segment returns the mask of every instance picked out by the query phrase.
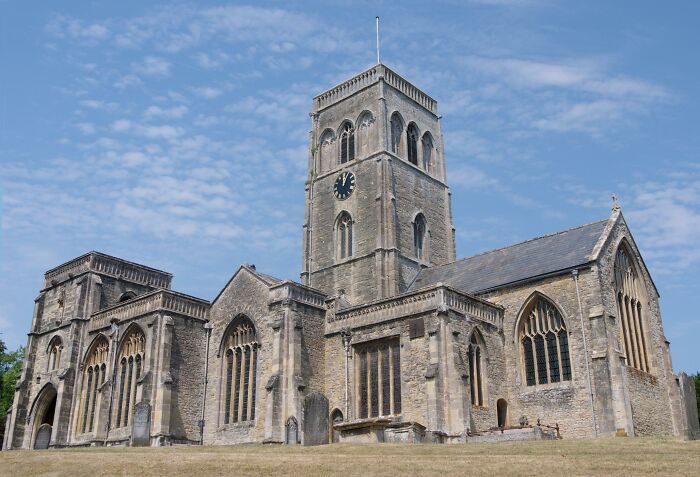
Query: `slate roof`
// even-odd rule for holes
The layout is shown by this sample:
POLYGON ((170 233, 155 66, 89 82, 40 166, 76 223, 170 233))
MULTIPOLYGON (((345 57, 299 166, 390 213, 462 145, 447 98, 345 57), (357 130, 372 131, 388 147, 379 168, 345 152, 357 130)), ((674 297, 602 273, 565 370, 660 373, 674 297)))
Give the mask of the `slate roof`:
POLYGON ((533 278, 569 270, 578 266, 589 263, 592 259, 592 253, 608 222, 607 219, 489 251, 440 266, 422 269, 408 290, 414 290, 439 283, 443 283, 454 288, 473 294, 524 281, 533 278))

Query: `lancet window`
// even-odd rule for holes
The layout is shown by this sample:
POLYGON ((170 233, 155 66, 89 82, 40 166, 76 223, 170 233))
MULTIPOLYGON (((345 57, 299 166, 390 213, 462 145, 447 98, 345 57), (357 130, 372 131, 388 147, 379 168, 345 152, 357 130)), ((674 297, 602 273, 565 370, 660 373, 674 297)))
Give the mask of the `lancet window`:
POLYGON ((254 327, 252 323, 247 317, 239 316, 231 326, 223 341, 223 372, 224 376, 222 394, 223 420, 224 424, 228 424, 253 420, 255 416, 256 396, 256 385, 258 345, 254 327))
POLYGON ((409 162, 415 165, 418 165, 418 131, 415 124, 410 123, 407 129, 407 153, 409 162))
POLYGON ((486 399, 485 374, 486 369, 485 364, 484 350, 483 341, 478 337, 476 332, 472 334, 468 348, 467 354, 469 370, 469 380, 472 406, 485 406, 486 399))
POLYGON ((346 122, 342 128, 340 136, 340 160, 341 164, 351 161, 355 159, 355 139, 354 130, 350 122, 346 122))
POLYGON ((134 407, 137 401, 137 383, 142 374, 145 351, 145 337, 142 331, 138 328, 134 327, 123 340, 118 358, 119 367, 118 396, 115 422, 117 427, 129 426, 129 418, 132 416, 134 407))
POLYGON ((621 332, 621 345, 624 349, 627 365, 645 372, 650 372, 650 363, 647 348, 648 338, 643 318, 642 293, 642 284, 629 256, 622 246, 617 251, 614 269, 616 296, 621 332))
POLYGON ((99 411, 99 407, 97 403, 101 396, 98 392, 100 386, 104 383, 106 378, 107 364, 109 357, 109 344, 106 338, 100 337, 93 345, 87 356, 84 366, 83 377, 83 390, 81 396, 80 416, 78 420, 78 431, 83 433, 88 432, 93 432, 96 428, 96 420, 97 422, 96 410, 99 411))
POLYGON ((423 260, 427 259, 426 240, 426 236, 427 226, 425 218, 422 214, 418 214, 415 219, 413 225, 414 249, 414 254, 419 260, 423 260))
POLYGON ((391 118, 391 150, 395 155, 400 155, 403 130, 403 121, 398 113, 394 113, 391 118))
POLYGON ((347 212, 343 212, 339 217, 337 221, 337 242, 338 256, 341 260, 352 256, 353 252, 353 222, 351 217, 347 212))
POLYGON ((358 347, 355 351, 355 386, 357 398, 357 414, 359 418, 366 418, 382 416, 389 416, 401 414, 401 381, 400 348, 398 339, 375 342, 358 347))
POLYGON ((520 320, 519 340, 521 344, 522 361, 524 365, 525 380, 528 386, 539 385, 571 380, 571 367, 568 342, 568 336, 564 320, 557 308, 545 298, 537 297, 520 320))
POLYGON ((48 365, 47 367, 48 371, 52 371, 60 367, 60 361, 63 348, 62 342, 59 336, 55 336, 51 341, 49 345, 48 352, 48 365))
POLYGON ((433 143, 431 137, 428 133, 425 133, 422 138, 422 168, 426 171, 430 171, 431 167, 432 157, 434 148, 433 143))

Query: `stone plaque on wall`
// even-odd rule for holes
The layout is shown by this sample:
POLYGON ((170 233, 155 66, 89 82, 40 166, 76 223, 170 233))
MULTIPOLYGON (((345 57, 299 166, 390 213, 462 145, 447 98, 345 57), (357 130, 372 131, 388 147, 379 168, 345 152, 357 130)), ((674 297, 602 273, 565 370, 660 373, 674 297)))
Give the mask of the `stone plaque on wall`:
POLYGON ((150 404, 145 402, 139 402, 135 407, 133 418, 131 441, 131 445, 135 447, 142 446, 150 446, 150 404))
POLYGON ((42 424, 38 429, 35 441, 34 448, 37 449, 48 449, 52 432, 52 426, 49 424, 42 424))
POLYGON ((309 446, 328 444, 329 438, 329 408, 328 399, 323 395, 313 391, 304 398, 302 413, 302 426, 303 430, 302 437, 302 445, 309 446))

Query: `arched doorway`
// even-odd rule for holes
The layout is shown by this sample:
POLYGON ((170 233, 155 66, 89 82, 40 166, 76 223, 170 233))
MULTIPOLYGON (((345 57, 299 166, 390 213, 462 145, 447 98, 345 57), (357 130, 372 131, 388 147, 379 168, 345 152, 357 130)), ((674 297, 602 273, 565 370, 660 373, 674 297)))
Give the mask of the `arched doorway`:
POLYGON ((339 442, 340 435, 340 431, 336 430, 334 426, 343 422, 343 414, 339 409, 335 409, 331 414, 330 419, 330 428, 329 432, 330 436, 330 442, 335 443, 339 442))
POLYGON ((285 427, 285 444, 298 444, 298 424, 296 418, 292 416, 287 421, 285 427))
POLYGON ((57 392, 53 385, 47 385, 41 392, 37 400, 34 422, 35 433, 33 449, 48 449, 52 435, 56 408, 57 392))
POLYGON ((497 399, 497 410, 498 428, 505 428, 508 424, 507 405, 507 401, 504 399, 497 399))

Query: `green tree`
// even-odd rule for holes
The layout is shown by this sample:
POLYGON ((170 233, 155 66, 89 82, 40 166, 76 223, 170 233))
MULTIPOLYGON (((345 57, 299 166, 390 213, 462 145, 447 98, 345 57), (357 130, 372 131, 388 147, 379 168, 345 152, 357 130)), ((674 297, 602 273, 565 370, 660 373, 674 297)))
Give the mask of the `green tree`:
POLYGON ((15 387, 16 382, 21 373, 24 356, 24 348, 22 347, 13 352, 8 352, 4 342, 0 339, 0 443, 4 436, 5 424, 7 413, 13 403, 15 387))
POLYGON ((697 372, 696 374, 692 376, 694 380, 696 393, 696 401, 698 408, 698 412, 699 420, 700 422, 700 372, 697 372))

